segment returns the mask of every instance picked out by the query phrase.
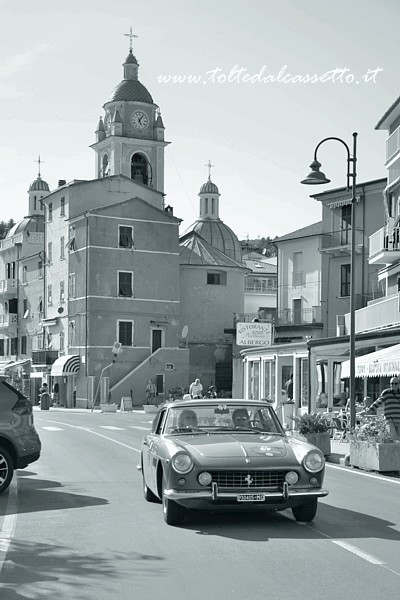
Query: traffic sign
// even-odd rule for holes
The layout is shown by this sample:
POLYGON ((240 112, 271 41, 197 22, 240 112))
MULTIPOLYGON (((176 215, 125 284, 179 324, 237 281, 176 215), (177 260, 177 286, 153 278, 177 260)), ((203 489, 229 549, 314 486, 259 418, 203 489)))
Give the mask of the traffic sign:
POLYGON ((115 341, 117 342, 114 342, 112 353, 116 355, 118 355, 120 352, 122 348, 122 343, 115 341))

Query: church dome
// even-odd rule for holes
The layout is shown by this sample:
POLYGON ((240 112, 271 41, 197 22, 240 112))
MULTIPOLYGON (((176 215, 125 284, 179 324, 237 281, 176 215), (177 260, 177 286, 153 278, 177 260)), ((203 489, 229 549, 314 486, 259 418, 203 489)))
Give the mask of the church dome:
POLYGON ((201 186, 199 194, 206 193, 212 193, 219 194, 219 191, 217 186, 209 179, 208 181, 201 186))
MULTIPOLYGON (((193 231, 199 235, 214 247, 221 251, 228 256, 238 262, 242 262, 242 252, 240 243, 235 233, 224 223, 219 219, 205 219, 200 219, 193 224, 188 230, 193 231)), ((218 190, 217 186, 213 183, 212 185, 218 190)))
POLYGON ((34 216, 26 217, 14 225, 9 231, 6 236, 6 238, 10 238, 17 234, 25 232, 29 233, 38 232, 44 232, 44 223, 43 218, 34 216))
POLYGON ((153 100, 152 97, 146 88, 139 80, 135 79, 125 79, 118 84, 112 92, 110 102, 119 101, 137 101, 146 103, 153 104, 153 100))
POLYGON ((50 191, 48 183, 42 179, 40 175, 38 175, 37 180, 33 181, 29 188, 29 191, 44 191, 48 192, 50 191))

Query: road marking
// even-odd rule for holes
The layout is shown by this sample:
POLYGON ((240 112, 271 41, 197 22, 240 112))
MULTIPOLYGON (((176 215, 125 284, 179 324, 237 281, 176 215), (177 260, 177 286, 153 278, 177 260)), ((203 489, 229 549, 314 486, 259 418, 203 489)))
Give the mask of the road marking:
POLYGON ((357 475, 371 478, 395 484, 400 485, 400 479, 396 479, 389 477, 381 476, 376 474, 365 472, 355 469, 348 469, 344 467, 340 467, 330 463, 324 463, 330 468, 335 469, 344 472, 357 475))
POLYGON ((357 547, 349 543, 342 541, 336 540, 332 540, 333 543, 345 549, 372 564, 379 565, 384 565, 385 563, 379 559, 372 555, 361 550, 357 547))
POLYGON ((125 430, 125 428, 118 427, 114 426, 103 426, 101 425, 98 427, 110 430, 125 430))
POLYGON ((62 431, 64 430, 58 427, 47 426, 43 426, 40 428, 50 431, 62 431))
POLYGON ((15 531, 17 516, 16 509, 17 487, 17 477, 15 473, 9 488, 9 495, 2 527, 0 531, 0 574, 1 574, 4 563, 6 559, 7 553, 15 531))
POLYGON ((135 426, 128 426, 131 428, 140 430, 149 431, 150 428, 149 427, 135 426))

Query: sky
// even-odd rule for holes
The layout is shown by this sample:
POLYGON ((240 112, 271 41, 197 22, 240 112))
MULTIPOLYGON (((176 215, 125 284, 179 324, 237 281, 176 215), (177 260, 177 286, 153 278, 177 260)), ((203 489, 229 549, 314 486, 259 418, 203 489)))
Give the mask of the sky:
MULTIPOLYGON (((199 189, 208 177, 207 161, 214 165, 211 175, 220 192, 220 217, 241 239, 284 235, 321 219, 321 204, 308 196, 326 190, 329 186, 308 187, 299 183, 307 175, 317 142, 329 136, 341 137, 351 147, 353 131, 358 132, 357 182, 385 177, 385 152, 387 132, 374 130, 376 123, 400 94, 398 62, 398 32, 400 20, 400 4, 395 0, 278 0, 141 0, 73 0, 63 3, 52 0, 0 0, 0 130, 0 220, 21 219, 28 213, 28 187, 38 174, 37 156, 41 155, 41 175, 53 190, 60 179, 95 179, 95 153, 89 146, 94 143, 96 126, 113 89, 123 78, 122 65, 129 51, 129 27, 138 37, 133 40, 133 51, 140 65, 139 78, 160 108, 166 130, 165 173, 166 203, 172 205, 184 231, 199 216, 199 189), (181 77, 181 83, 167 78, 175 75, 181 77)), ((326 142, 317 153, 323 171, 331 180, 330 188, 346 185, 346 149, 337 142, 326 142)))

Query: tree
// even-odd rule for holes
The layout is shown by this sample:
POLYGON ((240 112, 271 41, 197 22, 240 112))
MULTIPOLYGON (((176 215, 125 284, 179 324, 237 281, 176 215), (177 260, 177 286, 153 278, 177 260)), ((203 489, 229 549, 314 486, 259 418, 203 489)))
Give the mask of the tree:
POLYGON ((0 239, 4 239, 11 228, 15 225, 15 221, 11 218, 8 222, 2 221, 0 223, 0 239))

